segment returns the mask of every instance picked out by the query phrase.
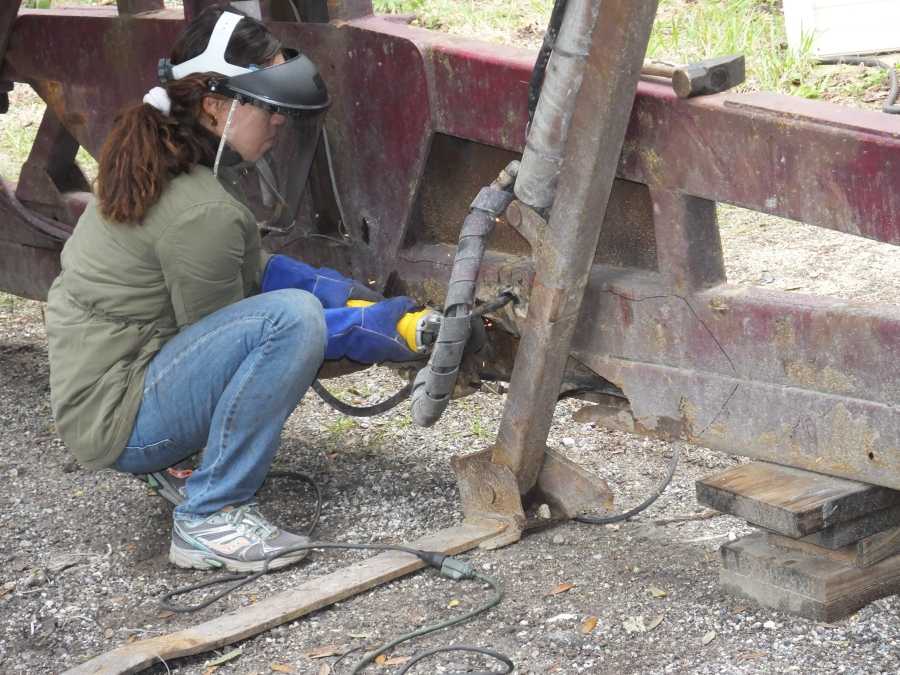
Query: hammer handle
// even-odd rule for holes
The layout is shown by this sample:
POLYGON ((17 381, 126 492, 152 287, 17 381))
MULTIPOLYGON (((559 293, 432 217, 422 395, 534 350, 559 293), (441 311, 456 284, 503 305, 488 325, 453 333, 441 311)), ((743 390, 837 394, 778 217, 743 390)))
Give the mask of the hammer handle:
POLYGON ((645 62, 642 67, 641 71, 641 75, 668 79, 672 79, 676 70, 675 66, 671 66, 657 63, 649 63, 645 62))

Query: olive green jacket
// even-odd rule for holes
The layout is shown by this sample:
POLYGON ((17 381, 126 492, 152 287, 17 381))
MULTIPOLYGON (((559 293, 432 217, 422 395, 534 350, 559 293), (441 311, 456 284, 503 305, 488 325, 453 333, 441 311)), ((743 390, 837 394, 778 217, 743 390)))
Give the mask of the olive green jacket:
POLYGON ((199 166, 173 179, 139 225, 108 222, 92 201, 62 251, 62 271, 50 289, 46 313, 50 363, 51 404, 58 433, 80 463, 91 469, 113 465, 128 441, 142 398, 145 371, 150 360, 178 330, 221 308, 258 292, 266 259, 253 213, 231 193, 236 193, 236 180, 219 181, 205 166, 199 166))

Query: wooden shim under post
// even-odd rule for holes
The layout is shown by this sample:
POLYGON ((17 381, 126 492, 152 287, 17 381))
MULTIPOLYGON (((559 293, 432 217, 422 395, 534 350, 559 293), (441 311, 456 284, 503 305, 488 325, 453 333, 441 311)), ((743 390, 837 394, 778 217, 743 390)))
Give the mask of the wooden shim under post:
MULTIPOLYGON (((425 567, 423 562, 409 553, 386 552, 300 585, 259 602, 190 628, 166 635, 134 642, 105 653, 67 671, 64 675, 118 675, 137 672, 163 659, 173 659, 202 653, 255 635, 319 609, 425 567)), ((486 539, 496 536, 504 526, 493 521, 469 522, 428 535, 405 546, 418 549, 443 552, 451 555, 470 550, 486 539)))
POLYGON ((900 523, 900 505, 890 508, 874 511, 859 518, 849 521, 835 524, 806 536, 799 540, 821 547, 833 550, 837 550, 858 542, 869 540, 880 533, 889 532, 897 528, 900 523))
POLYGON ((900 553, 900 526, 864 538, 838 549, 831 549, 818 545, 813 535, 800 539, 793 539, 773 533, 767 533, 767 541, 774 546, 828 558, 849 564, 859 568, 866 568, 887 558, 900 553))
MULTIPOLYGON (((900 517, 900 491, 856 482, 785 466, 764 462, 750 462, 696 482, 697 502, 719 511, 740 517, 753 524, 789 537, 799 538, 848 521, 860 521, 874 512, 880 512, 884 516, 875 529, 861 530, 858 539, 900 524, 896 519, 900 517)), ((850 542, 845 535, 835 546, 843 546, 850 542)))
POLYGON ((831 622, 842 619, 877 599, 900 592, 900 553, 864 569, 818 555, 773 546, 768 542, 766 533, 758 532, 722 546, 720 550, 722 565, 720 572, 720 584, 723 590, 750 598, 763 605, 813 620, 831 622))

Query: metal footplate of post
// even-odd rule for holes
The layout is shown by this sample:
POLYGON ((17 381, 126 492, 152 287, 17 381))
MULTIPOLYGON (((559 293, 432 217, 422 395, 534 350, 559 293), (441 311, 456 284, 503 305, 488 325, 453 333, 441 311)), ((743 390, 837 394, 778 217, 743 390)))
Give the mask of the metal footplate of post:
POLYGON ((523 500, 535 499, 550 506, 552 520, 568 519, 585 511, 612 507, 607 484, 546 447, 547 438, 570 350, 570 346, 616 171, 658 2, 635 3, 630 0, 569 0, 528 136, 515 187, 516 200, 507 209, 508 222, 530 241, 536 270, 498 438, 490 449, 453 460, 466 518, 477 522, 486 518, 502 521, 507 527, 502 534, 481 544, 486 549, 518 541, 526 527, 523 500))

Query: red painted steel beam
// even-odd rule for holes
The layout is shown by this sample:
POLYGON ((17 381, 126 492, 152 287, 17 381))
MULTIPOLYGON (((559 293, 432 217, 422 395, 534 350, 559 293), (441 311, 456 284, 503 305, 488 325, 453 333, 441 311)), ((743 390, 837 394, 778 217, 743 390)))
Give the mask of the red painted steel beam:
MULTIPOLYGON (((679 100, 668 84, 640 82, 619 172, 622 178, 887 242, 900 245, 900 130, 900 120, 880 113, 770 93, 728 94, 679 100)), ((529 51, 480 43, 371 18, 359 25, 417 42, 431 65, 435 131, 521 152, 527 115, 526 89, 535 55, 529 51)))
MULTIPOLYGON (((619 172, 620 177, 895 244, 900 239, 900 135, 899 121, 882 114, 773 94, 727 94, 680 101, 666 84, 640 83, 619 172)), ((378 105, 389 102, 398 120, 372 120, 363 142, 378 134, 380 122, 393 134, 414 110, 425 112, 429 125, 414 124, 405 136, 444 133, 511 150, 521 150, 526 118, 526 94, 533 54, 526 50, 494 46, 410 27, 377 17, 366 17, 343 25, 275 24, 281 36, 321 57, 327 81, 355 104, 370 100, 369 110, 386 110, 378 105), (356 62, 371 79, 354 78, 340 52, 341 46, 367 44, 356 62), (405 102, 385 100, 408 85, 405 102), (344 70, 331 75, 328 62, 344 70)), ((114 111, 124 103, 137 101, 155 79, 156 61, 180 30, 180 12, 170 11, 139 19, 115 19, 113 9, 101 10, 23 12, 19 19, 2 76, 36 81, 43 96, 55 106, 76 138, 96 153, 114 111), (54 49, 33 50, 30 45, 49 41, 54 49), (72 53, 74 58, 61 62, 62 53, 72 53)), ((421 142, 412 156, 373 154, 355 170, 375 177, 399 169, 406 180, 421 168, 421 142)), ((372 216, 385 223, 404 223, 409 209, 372 216)))
MULTIPOLYGON (((670 440, 685 440, 711 448, 888 487, 900 489, 900 350, 900 307, 884 305, 857 306, 839 299, 723 285, 694 293, 675 292, 663 274, 596 264, 588 284, 572 346, 572 356, 623 390, 631 405, 627 414, 618 409, 596 421, 605 426, 670 440)), ((404 253, 404 282, 417 289, 446 283, 447 246, 417 246, 404 253)), ((480 279, 484 298, 502 286, 533 277, 533 266, 521 257, 494 255, 488 257, 480 279)))

